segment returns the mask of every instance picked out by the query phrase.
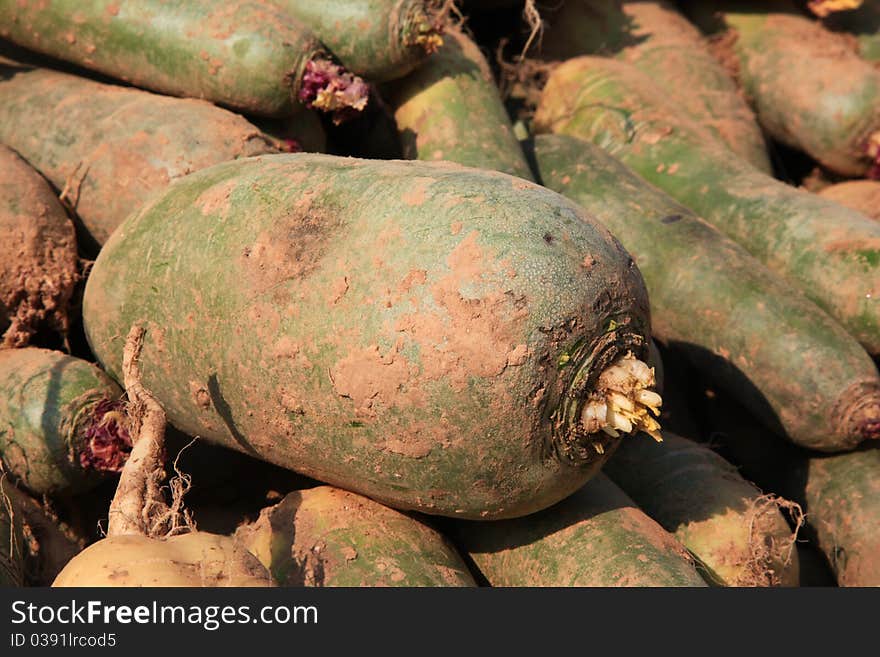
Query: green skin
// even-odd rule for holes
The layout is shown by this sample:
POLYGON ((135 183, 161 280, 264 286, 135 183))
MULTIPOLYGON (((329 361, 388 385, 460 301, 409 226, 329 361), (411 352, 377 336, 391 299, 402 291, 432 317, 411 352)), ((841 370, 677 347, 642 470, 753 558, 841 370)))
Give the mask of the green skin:
MULTIPOLYGON (((685 549, 667 532, 639 509, 630 498, 603 474, 599 474, 578 491, 550 509, 524 518, 489 523, 479 522, 457 522, 453 531, 457 542, 468 554, 492 586, 669 587, 706 587, 685 549)), ((651 440, 642 436, 628 440, 651 440)))
POLYGON ((134 89, 109 85, 46 69, 0 63, 0 140, 12 146, 60 190, 65 188, 80 220, 81 241, 87 250, 96 252, 122 220, 176 178, 220 162, 257 154, 278 152, 277 142, 240 116, 201 100, 172 98, 134 89))
POLYGON ((880 0, 865 0, 857 10, 835 13, 823 20, 824 24, 833 29, 847 32, 855 36, 858 41, 859 54, 862 58, 875 64, 880 63, 880 0))
POLYGON ((557 13, 550 11, 546 17, 548 24, 542 39, 541 57, 545 59, 562 61, 581 55, 597 54, 612 55, 631 64, 651 77, 675 98, 677 109, 709 130, 735 153, 762 171, 772 172, 766 144, 753 112, 738 91, 734 80, 709 51, 701 34, 670 2, 654 1, 588 0, 562 3, 557 13))
POLYGON ((877 474, 880 463, 880 451, 875 444, 850 453, 826 456, 798 449, 770 434, 740 407, 721 395, 715 395, 707 412, 708 426, 721 452, 740 466, 745 475, 766 489, 779 492, 801 504, 805 513, 810 537, 826 556, 840 586, 880 586, 880 536, 877 531, 880 521, 880 485, 877 474))
POLYGON ((101 482, 107 474, 80 465, 80 454, 88 449, 85 432, 95 421, 95 406, 103 400, 119 400, 123 391, 96 366, 86 361, 57 352, 35 348, 0 350, 0 457, 7 473, 36 495, 66 495, 84 491, 101 482))
POLYGON ((223 164, 186 176, 123 224, 105 245, 90 275, 84 298, 85 331, 96 356, 118 379, 124 340, 132 325, 145 323, 147 330, 141 361, 145 386, 155 394, 175 427, 397 507, 463 517, 504 517, 526 514, 550 505, 579 488, 605 462, 593 445, 606 434, 584 435, 578 417, 599 373, 628 350, 646 359, 649 319, 644 283, 629 256, 607 230, 560 195, 515 177, 448 164, 365 160, 311 154, 267 155, 223 164))
POLYGON ((413 74, 397 82, 388 91, 389 101, 393 107, 405 158, 424 160, 446 160, 469 166, 508 173, 529 180, 532 176, 501 99, 487 62, 475 43, 459 32, 450 30, 444 37, 444 46, 413 74))
POLYGON ((212 0, 51 0, 23 3, 16 0, 0 0, 0 36, 20 45, 165 94, 201 98, 246 112, 269 116, 286 116, 304 107, 297 99, 299 82, 308 61, 325 53, 312 33, 275 8, 258 2, 217 3, 212 0))
POLYGON ((270 0, 276 5, 310 28, 320 41, 327 46, 348 70, 378 82, 396 79, 404 76, 423 63, 430 53, 418 41, 419 37, 436 34, 429 0, 323 0, 319 3, 312 0, 270 0))
POLYGON ((877 477, 880 466, 880 450, 874 447, 847 454, 811 458, 801 465, 799 472, 803 478, 803 500, 809 521, 816 534, 818 545, 827 556, 841 586, 880 586, 880 540, 877 530, 880 525, 880 482, 877 477))
POLYGON ((775 180, 735 156, 698 125, 685 119, 648 77, 624 62, 594 57, 580 57, 560 65, 550 77, 534 119, 538 131, 565 134, 596 143, 647 180, 687 206, 802 291, 837 320, 873 354, 880 354, 880 224, 848 208, 775 180))
POLYGON ((874 416, 880 420, 880 381, 874 364, 858 343, 824 312, 760 264, 744 250, 667 195, 648 184, 599 147, 564 135, 542 135, 535 139, 535 160, 543 185, 572 199, 605 224, 633 255, 647 283, 652 307, 652 334, 686 352, 692 362, 726 390, 735 395, 769 426, 785 433, 792 442, 823 451, 851 449, 865 438, 866 406, 874 405, 874 416))
POLYGON ((720 20, 736 39, 730 49, 735 59, 740 84, 753 105, 761 125, 768 134, 780 142, 804 151, 834 172, 851 177, 865 176, 874 164, 866 150, 869 137, 880 132, 880 70, 861 58, 844 37, 827 31, 819 23, 801 15, 786 3, 769 9, 766 2, 751 3, 735 2, 720 1, 693 3, 694 19, 707 31, 720 20))
POLYGON ((665 431, 663 444, 648 439, 624 441, 603 470, 652 518, 669 531, 697 558, 701 572, 709 583, 727 586, 796 586, 800 577, 792 531, 775 503, 765 500, 761 491, 738 474, 736 468, 708 448, 665 431))
POLYGON ((241 527, 235 536, 262 562, 280 586, 364 587, 387 586, 472 587, 476 585, 467 567, 453 547, 440 533, 417 519, 394 510, 359 495, 331 487, 323 486, 290 493, 278 504, 264 510, 255 523, 241 527))

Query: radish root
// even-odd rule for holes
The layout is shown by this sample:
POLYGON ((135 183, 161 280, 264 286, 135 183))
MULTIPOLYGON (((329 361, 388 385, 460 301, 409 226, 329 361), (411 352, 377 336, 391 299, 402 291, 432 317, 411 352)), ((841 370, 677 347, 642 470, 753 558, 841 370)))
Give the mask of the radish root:
POLYGON ((142 384, 139 361, 145 330, 142 326, 133 326, 128 335, 123 352, 123 380, 128 398, 127 415, 128 432, 133 446, 128 460, 123 468, 116 492, 110 506, 107 536, 130 534, 144 535, 151 538, 164 537, 192 529, 191 518, 182 509, 181 499, 190 485, 187 479, 176 485, 172 482, 173 501, 171 508, 167 505, 163 493, 166 415, 160 404, 142 384))

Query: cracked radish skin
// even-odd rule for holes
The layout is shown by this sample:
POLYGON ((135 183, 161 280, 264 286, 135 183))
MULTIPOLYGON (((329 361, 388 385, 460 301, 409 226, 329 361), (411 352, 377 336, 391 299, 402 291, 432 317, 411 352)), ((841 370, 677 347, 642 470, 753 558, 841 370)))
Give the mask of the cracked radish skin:
POLYGON ((0 350, 0 442, 0 456, 7 472, 22 485, 37 495, 69 494, 83 491, 99 483, 103 477, 120 472, 132 445, 120 411, 122 391, 108 376, 92 363, 54 351, 35 348, 0 350))
POLYGON ((649 316, 644 283, 630 256, 602 225, 562 196, 516 177, 443 163, 370 161, 311 154, 287 154, 248 158, 202 170, 184 178, 131 217, 112 235, 94 266, 85 292, 84 315, 88 339, 100 361, 118 378, 124 337, 131 325, 146 321, 148 329, 141 359, 144 380, 178 428, 397 507, 451 516, 493 518, 524 515, 552 504, 582 486, 600 467, 620 438, 584 427, 580 419, 603 371, 630 352, 638 361, 647 359, 649 316))

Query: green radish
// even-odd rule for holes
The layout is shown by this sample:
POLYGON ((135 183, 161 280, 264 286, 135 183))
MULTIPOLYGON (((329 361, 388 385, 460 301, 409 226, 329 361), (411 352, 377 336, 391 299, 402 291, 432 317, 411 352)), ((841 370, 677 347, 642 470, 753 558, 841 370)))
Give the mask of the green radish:
POLYGON ((797 586, 799 579, 797 553, 794 548, 802 513, 797 505, 771 495, 766 495, 738 474, 735 467, 708 448, 665 431, 662 444, 645 441, 628 441, 620 446, 603 470, 652 518, 673 534, 697 559, 699 568, 709 582, 726 586, 797 586), (797 523, 793 533, 781 511, 790 512, 797 523))
POLYGON ((737 157, 699 125, 686 119, 649 77, 624 62, 596 57, 579 57, 558 66, 550 76, 534 119, 538 131, 566 134, 598 144, 650 182, 697 213, 807 295, 836 319, 873 354, 880 354, 880 224, 849 209, 773 179, 737 157))
POLYGON ((144 386, 140 361, 145 331, 143 327, 132 326, 125 337, 122 372, 128 403, 124 420, 130 431, 133 446, 130 457, 123 466, 115 493, 109 507, 106 535, 73 558, 55 578, 52 587, 269 587, 275 584, 270 575, 254 556, 233 537, 194 530, 191 516, 181 502, 189 484, 176 479, 164 486, 164 473, 166 415, 153 394, 144 386), (171 490, 172 504, 166 504, 165 489, 171 490))
POLYGON ((500 171, 528 179, 533 178, 511 125, 487 61, 474 42, 458 30, 450 30, 439 52, 408 77, 395 82, 388 93, 400 134, 405 159, 446 160, 469 166, 500 171))
POLYGON ((769 426, 801 445, 825 451, 849 450, 866 438, 876 437, 876 422, 880 417, 880 378, 872 361, 857 342, 819 308, 764 267, 744 250, 664 193, 648 184, 596 145, 562 135, 541 135, 534 140, 534 157, 542 184, 569 197, 605 224, 634 257, 646 281, 652 305, 652 332, 660 339, 686 353, 691 362, 745 404, 769 426))
POLYGON ((305 107, 332 113, 337 122, 365 108, 368 90, 364 83, 331 60, 321 44, 308 29, 282 11, 263 2, 240 1, 220 3, 209 0, 54 0, 50 2, 20 2, 16 0, 0 0, 0 36, 24 47, 166 94, 206 99, 241 111, 266 116, 287 116, 305 107))
MULTIPOLYGON (((0 62, 0 139, 13 147, 56 186, 81 220, 84 243, 95 252, 125 217, 176 178, 222 161, 279 150, 276 142, 243 118, 202 100, 171 98, 135 89, 98 83, 84 78, 8 62, 0 62)), ((298 115, 290 121, 301 122, 298 115)))
POLYGON ((600 473, 578 491, 549 509, 523 518, 491 522, 457 521, 451 532, 492 586, 659 587, 700 587, 705 585, 687 551, 666 531, 642 512, 629 497, 604 475, 600 473))
POLYGON ((824 188, 818 192, 819 196, 826 198, 857 211, 875 220, 880 220, 880 181, 866 180, 855 180, 834 184, 824 188))
POLYGON ((866 0, 857 10, 832 14, 825 19, 824 24, 832 29, 849 33, 856 39, 859 55, 864 59, 877 65, 880 61, 880 0, 866 0))
POLYGON ((587 0, 561 3, 557 10, 548 9, 545 15, 547 25, 541 43, 540 55, 543 59, 562 61, 581 55, 594 54, 612 55, 631 64, 651 77, 675 98, 677 109, 705 127, 739 156, 765 172, 772 171, 764 138, 752 111, 737 89, 735 81, 710 51, 698 29, 679 13, 672 2, 664 0, 644 1, 587 0))
POLYGON ((48 183, 11 149, 3 145, 4 138, 0 135, 0 233, 3 237, 0 244, 0 348, 25 346, 37 330, 46 325, 66 335, 68 325, 68 306, 79 278, 76 241, 74 227, 48 183))
POLYGON ((121 411, 122 390, 94 364, 58 352, 30 347, 0 351, 0 458, 6 471, 22 485, 37 495, 71 494, 93 486, 110 473, 119 473, 132 447, 121 411))
POLYGON ((334 54, 348 70, 378 82, 400 78, 419 66, 444 43, 442 36, 448 17, 448 5, 434 0, 324 0, 318 3, 311 0, 270 0, 276 5, 307 26, 334 54))
POLYGON ((707 420, 713 442, 721 452, 741 465, 743 471, 763 487, 777 491, 801 504, 806 514, 807 533, 826 556, 840 586, 880 586, 880 534, 876 531, 880 523, 880 484, 876 475, 880 467, 880 452, 874 444, 846 454, 822 455, 795 448, 770 434, 736 404, 717 394, 707 410, 707 420))
POLYGON ((493 518, 522 515, 548 506, 582 486, 599 468, 620 436, 639 429, 658 430, 649 408, 659 405, 646 364, 649 321, 644 283, 630 257, 607 230, 562 196, 519 178, 442 163, 376 161, 311 154, 258 156, 219 165, 185 176, 122 224, 101 251, 86 286, 83 311, 87 337, 97 357, 118 379, 124 336, 132 325, 148 328, 143 354, 143 378, 177 428, 400 508, 452 516, 493 518), (596 413, 610 394, 633 401, 632 411, 596 413))
POLYGON ((408 586, 462 587, 477 586, 461 557, 442 535, 416 518, 399 512, 356 494, 326 486, 291 492, 278 504, 263 510, 257 522, 239 528, 235 536, 272 574, 281 586, 408 586))
POLYGON ((766 2, 717 1, 694 3, 689 9, 694 19, 708 32, 719 21, 726 32, 720 42, 724 50, 723 56, 734 63, 741 86, 755 108, 758 119, 765 131, 776 140, 806 152, 830 170, 845 176, 880 175, 880 71, 859 56, 845 36, 828 31, 821 24, 801 15, 792 3, 780 2, 768 7, 766 2))
POLYGON ((876 477, 880 466, 880 451, 872 446, 852 453, 824 457, 816 456, 801 461, 792 476, 805 483, 796 491, 802 500, 811 526, 815 531, 818 545, 829 559, 840 586, 880 586, 880 539, 876 530, 880 523, 880 483, 876 477))

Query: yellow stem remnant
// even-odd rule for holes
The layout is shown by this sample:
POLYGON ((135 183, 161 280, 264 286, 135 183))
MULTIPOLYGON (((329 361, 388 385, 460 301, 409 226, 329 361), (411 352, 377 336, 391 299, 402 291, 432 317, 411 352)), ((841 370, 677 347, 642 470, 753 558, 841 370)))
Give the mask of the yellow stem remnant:
POLYGON ((656 384, 654 370, 637 358, 630 352, 616 361, 600 375, 591 398, 583 409, 580 420, 585 429, 590 433, 601 431, 615 438, 619 437, 620 433, 626 434, 643 431, 661 443, 660 426, 653 415, 659 415, 662 399, 660 395, 648 389, 656 384))

